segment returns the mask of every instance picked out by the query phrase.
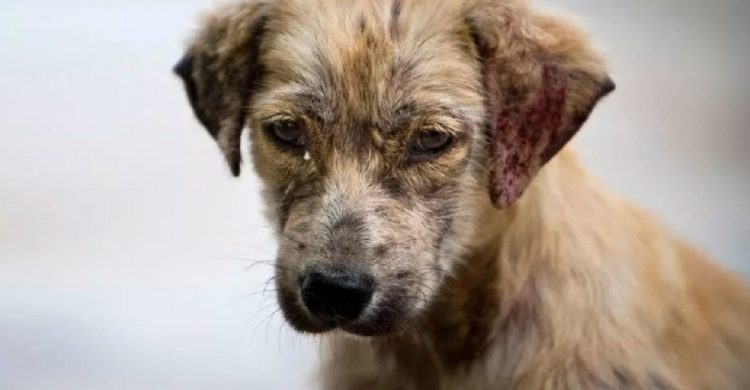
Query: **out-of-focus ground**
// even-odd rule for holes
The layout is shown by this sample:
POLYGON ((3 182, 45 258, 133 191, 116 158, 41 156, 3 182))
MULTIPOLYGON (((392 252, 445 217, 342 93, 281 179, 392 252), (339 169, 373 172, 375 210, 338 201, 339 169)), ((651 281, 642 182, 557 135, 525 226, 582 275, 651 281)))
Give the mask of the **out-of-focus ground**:
MULTIPOLYGON (((0 7, 0 387, 5 390, 64 389, 304 389, 317 356, 315 341, 294 334, 283 324, 271 291, 262 292, 272 268, 263 264, 247 267, 255 260, 273 260, 274 247, 270 229, 262 218, 256 180, 250 173, 238 181, 230 179, 217 148, 193 118, 178 80, 169 74, 199 11, 211 6, 208 0, 152 1, 4 0, 0 7)), ((750 1, 645 0, 619 1, 567 0, 547 3, 579 14, 606 51, 619 89, 598 108, 576 142, 587 165, 611 187, 656 213, 669 227, 735 271, 750 275, 750 128, 750 41, 750 1)))

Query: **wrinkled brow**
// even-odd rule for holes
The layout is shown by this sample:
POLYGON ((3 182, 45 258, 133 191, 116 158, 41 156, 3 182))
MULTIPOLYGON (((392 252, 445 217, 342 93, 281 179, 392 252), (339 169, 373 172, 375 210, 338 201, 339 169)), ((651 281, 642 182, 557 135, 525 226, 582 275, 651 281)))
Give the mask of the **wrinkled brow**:
POLYGON ((314 88, 306 84, 291 83, 286 85, 272 88, 258 98, 254 106, 261 121, 281 115, 304 116, 317 122, 322 126, 333 126, 344 120, 351 121, 368 122, 387 132, 397 130, 406 126, 434 126, 453 133, 460 133, 469 128, 471 114, 459 104, 450 104, 456 97, 437 91, 429 92, 423 89, 418 93, 411 94, 403 90, 393 90, 391 94, 392 100, 373 105, 367 109, 366 118, 343 118, 348 103, 337 97, 332 89, 323 87, 314 88))
POLYGON ((330 100, 323 93, 298 86, 290 85, 291 86, 277 87, 262 95, 254 102, 253 107, 261 121, 283 114, 293 116, 305 116, 324 124, 330 124, 334 122, 333 106, 330 100))

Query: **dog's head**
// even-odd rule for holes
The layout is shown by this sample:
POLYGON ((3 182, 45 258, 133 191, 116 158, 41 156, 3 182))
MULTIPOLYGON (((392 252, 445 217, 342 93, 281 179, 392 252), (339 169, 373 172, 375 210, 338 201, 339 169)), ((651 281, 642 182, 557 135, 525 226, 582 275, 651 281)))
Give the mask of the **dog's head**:
POLYGON ((183 79, 196 116, 217 140, 235 176, 240 172, 240 134, 249 126, 254 165, 264 185, 267 203, 280 237, 277 272, 278 298, 287 319, 297 330, 317 333, 337 328, 360 335, 388 334, 406 326, 428 306, 444 279, 475 236, 483 203, 505 208, 519 197, 537 171, 565 145, 587 118, 597 101, 614 88, 597 54, 588 47, 584 34, 555 17, 530 10, 524 2, 512 0, 438 1, 379 0, 367 1, 329 0, 242 1, 208 15, 176 71, 183 79))

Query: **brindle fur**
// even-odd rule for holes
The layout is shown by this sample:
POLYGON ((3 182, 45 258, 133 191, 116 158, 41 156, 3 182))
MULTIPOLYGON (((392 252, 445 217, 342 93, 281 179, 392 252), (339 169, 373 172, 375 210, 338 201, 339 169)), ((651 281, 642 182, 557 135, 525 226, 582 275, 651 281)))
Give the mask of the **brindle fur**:
POLYGON ((227 5, 207 15, 176 70, 182 76, 197 116, 218 141, 235 175, 240 171, 240 132, 249 126, 254 167, 262 180, 270 218, 278 225, 279 241, 277 276, 279 300, 288 322, 302 332, 324 333, 329 354, 320 377, 325 389, 750 389, 750 295, 743 283, 676 239, 650 217, 604 189, 581 168, 566 145, 601 98, 614 89, 602 61, 581 30, 559 16, 535 10, 521 0, 282 0, 276 1, 248 0, 227 5), (373 275, 377 286, 373 300, 360 319, 335 330, 306 314, 297 289, 300 272, 310 267, 358 269, 373 275), (418 130, 436 128, 454 135, 456 142, 437 159, 413 164, 405 158, 406 147, 418 130), (261 130, 265 122, 286 118, 305 123, 310 160, 299 152, 280 148, 261 130))

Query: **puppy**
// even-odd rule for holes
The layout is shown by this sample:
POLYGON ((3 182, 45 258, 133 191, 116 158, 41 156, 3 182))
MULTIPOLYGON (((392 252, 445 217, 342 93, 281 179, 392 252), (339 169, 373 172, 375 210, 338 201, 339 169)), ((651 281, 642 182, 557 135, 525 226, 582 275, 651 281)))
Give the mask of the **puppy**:
POLYGON ((603 62, 582 31, 560 17, 539 11, 520 0, 305 0, 247 1, 231 4, 208 14, 175 71, 182 77, 195 114, 219 144, 234 175, 241 171, 240 138, 244 127, 250 128, 252 162, 262 182, 270 219, 278 228, 277 299, 289 324, 301 332, 325 335, 330 352, 320 377, 324 389, 750 389, 750 292, 740 281, 667 232, 649 216, 602 188, 579 164, 567 145, 600 100, 614 89, 603 62))

